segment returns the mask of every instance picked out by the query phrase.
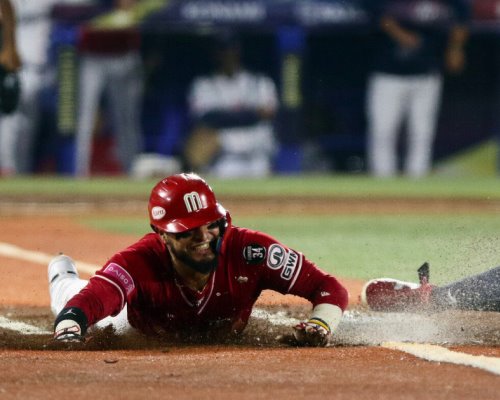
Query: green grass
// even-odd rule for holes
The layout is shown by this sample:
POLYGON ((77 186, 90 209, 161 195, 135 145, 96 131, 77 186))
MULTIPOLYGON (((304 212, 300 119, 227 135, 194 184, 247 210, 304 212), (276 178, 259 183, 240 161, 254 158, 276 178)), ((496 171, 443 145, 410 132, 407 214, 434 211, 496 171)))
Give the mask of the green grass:
MULTIPOLYGON (((385 276, 410 280, 415 280, 417 268, 425 261, 430 261, 433 282, 444 283, 500 264, 499 250, 500 244, 500 215, 450 215, 437 217, 433 215, 405 216, 393 215, 345 215, 343 216, 305 216, 292 218, 287 216, 235 218, 235 224, 264 231, 274 236, 285 244, 302 252, 324 269, 338 276, 365 279, 385 276)), ((140 236, 149 230, 146 223, 143 219, 114 218, 110 219, 88 220, 84 223, 96 228, 140 236)))
MULTIPOLYGON (((236 224, 268 232, 284 243, 302 252, 324 269, 336 275, 364 279, 383 276, 414 280, 417 267, 426 260, 431 263, 434 282, 443 283, 500 264, 500 214, 477 213, 477 209, 474 214, 460 213, 409 215, 400 215, 389 212, 379 215, 294 216, 283 215, 246 217, 234 215, 236 224)), ((365 199, 380 197, 500 199, 500 183, 498 177, 455 177, 433 176, 420 180, 398 179, 378 180, 363 176, 331 175, 327 176, 283 176, 266 179, 244 180, 226 180, 208 179, 221 200, 226 196, 237 196, 241 197, 279 195, 286 201, 287 196, 351 197, 365 199)), ((85 181, 61 177, 44 177, 0 179, 0 200, 3 195, 34 198, 38 195, 60 196, 63 201, 69 195, 73 202, 79 195, 86 196, 136 198, 147 198, 155 180, 134 181, 123 178, 98 178, 85 181)), ((81 221, 95 228, 138 236, 149 231, 148 223, 144 218, 117 218, 81 221)))
POLYGON ((134 181, 123 178, 100 178, 85 180, 78 180, 66 177, 54 177, 23 177, 0 180, 0 195, 48 195, 55 196, 82 195, 105 196, 110 195, 127 197, 133 195, 148 195, 154 184, 152 181, 134 181))
POLYGON ((405 216, 389 215, 378 216, 368 215, 347 215, 326 217, 304 217, 294 220, 287 217, 266 218, 261 220, 251 219, 241 219, 241 225, 258 228, 270 233, 290 246, 302 251, 319 265, 330 272, 342 276, 364 279, 384 276, 414 280, 416 275, 415 271, 425 261, 429 261, 433 267, 434 279, 440 283, 492 267, 500 263, 498 250, 500 243, 498 232, 500 225, 500 215, 468 216, 446 216, 437 218, 433 215, 405 216))
POLYGON ((146 214, 144 218, 134 217, 128 217, 90 218, 86 217, 80 220, 80 223, 95 229, 120 234, 128 234, 137 236, 138 238, 142 235, 151 231, 146 214))
POLYGON ((492 139, 481 143, 473 147, 452 156, 438 163, 435 168, 437 174, 449 176, 468 176, 483 177, 494 176, 498 173, 497 168, 500 149, 497 141, 492 139))
MULTIPOLYGON (((207 178, 220 198, 227 195, 242 196, 267 196, 271 195, 294 196, 357 197, 403 197, 424 198, 428 197, 439 198, 493 198, 500 199, 500 182, 497 176, 470 177, 453 177, 433 176, 419 180, 400 178, 381 180, 362 175, 302 175, 300 176, 280 176, 264 179, 223 180, 207 178)), ((39 195, 63 196, 87 196, 91 195, 103 197, 109 196, 136 197, 147 198, 156 180, 137 181, 124 178, 96 178, 88 180, 77 180, 66 177, 51 177, 42 176, 0 180, 0 196, 5 195, 35 196, 39 195)))

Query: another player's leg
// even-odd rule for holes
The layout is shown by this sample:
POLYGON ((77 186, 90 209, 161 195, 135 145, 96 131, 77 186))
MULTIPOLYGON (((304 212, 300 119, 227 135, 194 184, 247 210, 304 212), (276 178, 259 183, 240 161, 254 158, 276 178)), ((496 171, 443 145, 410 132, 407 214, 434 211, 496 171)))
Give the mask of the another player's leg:
POLYGON ((369 81, 367 99, 368 140, 367 153, 370 171, 374 176, 381 177, 388 177, 395 176, 398 170, 397 145, 398 130, 406 112, 406 85, 402 80, 397 77, 384 74, 373 74, 369 81))
POLYGON ((399 312, 420 310, 428 307, 430 303, 431 293, 434 288, 429 282, 429 263, 425 263, 418 269, 419 283, 407 282, 389 278, 384 278, 374 279, 367 282, 362 289, 360 298, 363 304, 375 311, 399 312))
POLYGON ((432 153, 441 96, 442 80, 441 76, 437 74, 436 75, 424 76, 415 78, 412 83, 412 92, 408 125, 408 129, 407 156, 405 164, 405 172, 408 176, 418 178, 428 174, 432 165, 432 153))
POLYGON ((422 284, 407 282, 389 278, 374 279, 366 283, 363 288, 361 294, 361 298, 362 304, 366 305, 371 309, 375 311, 397 312, 414 311, 426 309, 429 306, 431 293, 434 287, 428 283, 422 284))
POLYGON ((500 311, 500 266, 481 273, 468 277, 442 287, 436 287, 432 292, 431 300, 438 308, 454 308, 467 310, 492 311, 500 311))
POLYGON ((375 279, 366 283, 362 290, 361 297, 363 304, 368 305, 373 311, 387 311, 391 312, 400 311, 433 310, 451 309, 500 311, 500 266, 479 274, 471 276, 442 287, 433 286, 428 283, 428 274, 421 274, 423 267, 419 270, 420 284, 406 282, 385 278, 375 279))
MULTIPOLYGON (((87 285, 88 281, 80 279, 74 262, 68 255, 60 254, 50 261, 48 268, 49 289, 51 309, 55 317, 66 305, 68 301, 87 285)), ((126 305, 119 314, 113 317, 109 317, 97 322, 94 326, 98 328, 103 328, 109 325, 113 326, 117 333, 123 333, 131 329, 127 315, 127 308, 126 305)))

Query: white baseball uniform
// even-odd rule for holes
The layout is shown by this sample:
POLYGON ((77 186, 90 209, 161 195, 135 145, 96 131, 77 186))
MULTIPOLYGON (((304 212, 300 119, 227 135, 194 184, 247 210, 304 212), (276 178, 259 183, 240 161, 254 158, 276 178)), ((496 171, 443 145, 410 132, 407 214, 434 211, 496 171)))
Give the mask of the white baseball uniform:
POLYGON ((22 61, 22 67, 19 73, 21 86, 21 96, 18 108, 14 113, 0 118, 0 168, 5 174, 28 173, 33 171, 33 147, 39 120, 39 96, 44 86, 51 82, 50 76, 51 72, 48 68, 48 50, 51 25, 51 9, 60 0, 11 0, 16 14, 16 38, 18 50, 22 61))
MULTIPOLYGON (((274 82, 268 77, 241 70, 231 76, 219 74, 213 76, 196 78, 192 86, 189 97, 190 110, 193 117, 198 118, 209 111, 229 111, 233 110, 267 108, 275 109, 279 106, 277 92, 274 82)), ((250 126, 231 127, 218 130, 221 153, 210 172, 219 177, 226 178, 245 176, 250 177, 256 177, 268 175, 271 171, 272 165, 272 157, 276 148, 276 143, 272 123, 267 120, 262 120, 250 126)))
POLYGON ((379 30, 375 36, 373 59, 373 71, 369 78, 367 97, 368 147, 368 160, 371 173, 379 177, 389 177, 398 174, 398 138, 403 122, 407 122, 407 152, 403 169, 407 176, 418 178, 427 175, 431 171, 433 143, 435 137, 441 99, 443 66, 446 52, 450 45, 450 32, 456 27, 466 25, 469 18, 469 6, 465 0, 443 0, 421 1, 397 0, 366 0, 365 5, 370 11, 379 30), (394 33, 402 31, 415 40, 409 44, 401 39, 401 34, 394 33), (387 23, 387 18, 399 27, 399 30, 389 29, 392 25, 387 23))
POLYGON ((407 76, 402 76, 379 73, 375 73, 370 77, 367 96, 368 116, 371 129, 368 147, 368 153, 370 165, 374 176, 387 177, 395 175, 398 168, 397 150, 399 133, 399 129, 403 120, 408 119, 408 141, 404 170, 408 176, 417 177, 426 175, 430 170, 432 159, 432 150, 437 121, 442 88, 442 77, 439 73, 434 74, 407 76))

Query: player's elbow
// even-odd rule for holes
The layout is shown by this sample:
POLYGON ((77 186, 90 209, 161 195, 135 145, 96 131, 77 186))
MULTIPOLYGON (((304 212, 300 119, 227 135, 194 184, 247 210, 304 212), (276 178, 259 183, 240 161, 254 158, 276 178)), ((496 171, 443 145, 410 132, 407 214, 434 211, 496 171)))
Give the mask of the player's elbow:
POLYGON ((347 289, 343 286, 339 285, 337 296, 338 306, 344 311, 346 310, 349 304, 349 293, 347 289))
POLYGON ((321 296, 325 296, 325 300, 329 298, 328 302, 339 307, 343 312, 347 309, 349 302, 349 293, 345 286, 340 283, 337 279, 331 277, 328 283, 328 287, 323 286, 323 289, 321 289, 321 296))

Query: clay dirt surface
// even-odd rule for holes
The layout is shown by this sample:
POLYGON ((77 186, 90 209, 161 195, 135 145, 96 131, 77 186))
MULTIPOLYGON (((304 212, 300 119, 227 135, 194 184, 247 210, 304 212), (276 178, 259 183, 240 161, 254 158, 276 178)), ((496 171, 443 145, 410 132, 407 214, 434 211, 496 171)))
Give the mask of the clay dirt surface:
MULTIPOLYGON (((11 329, 0 328, 0 399, 98 399, 292 399, 302 398, 341 399, 499 399, 500 376, 483 370, 462 365, 430 362, 405 353, 380 347, 380 342, 391 335, 391 328, 415 340, 422 339, 426 325, 445 327, 450 336, 437 337, 439 344, 452 350, 469 354, 500 358, 500 313, 448 313, 406 317, 371 314, 356 302, 363 282, 339 278, 349 290, 351 297, 348 317, 328 348, 297 347, 278 339, 291 333, 287 320, 304 318, 311 308, 305 300, 266 291, 255 305, 264 315, 252 318, 244 334, 236 339, 213 340, 205 338, 165 338, 154 340, 132 335, 119 336, 108 329, 95 332, 88 343, 78 346, 54 346, 50 341, 53 318, 49 308, 46 266, 39 262, 0 255, 1 288, 0 293, 0 318, 24 322, 41 328, 45 332, 37 335, 22 334, 11 329), (284 323, 269 323, 264 314, 280 314, 284 323)), ((63 251, 78 260, 100 266, 116 251, 136 240, 135 236, 108 233, 92 229, 79 222, 87 216, 136 213, 140 217, 145 214, 134 202, 128 211, 104 204, 85 206, 72 204, 58 205, 51 201, 40 205, 14 204, 9 200, 0 204, 0 241, 51 256, 63 251)), ((436 210, 436 204, 407 204, 393 201, 385 204, 386 209, 408 212, 425 207, 436 210)), ((348 202, 339 202, 333 211, 331 205, 316 199, 317 209, 323 212, 348 212, 348 202)), ((252 213, 257 209, 229 199, 233 213, 252 213)), ((283 206, 267 200, 259 211, 272 213, 283 206)), ((470 207, 469 203, 452 203, 447 206, 439 199, 439 205, 448 209, 470 207)), ((478 210, 498 210, 498 202, 476 205, 478 210)), ((367 205, 355 201, 351 212, 367 212, 367 205)), ((297 202, 286 207, 299 211, 306 206, 297 202)), ((375 206, 375 212, 384 210, 381 202, 375 206)))

